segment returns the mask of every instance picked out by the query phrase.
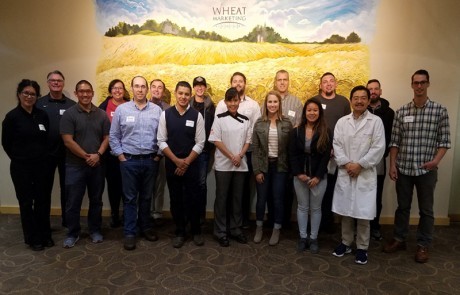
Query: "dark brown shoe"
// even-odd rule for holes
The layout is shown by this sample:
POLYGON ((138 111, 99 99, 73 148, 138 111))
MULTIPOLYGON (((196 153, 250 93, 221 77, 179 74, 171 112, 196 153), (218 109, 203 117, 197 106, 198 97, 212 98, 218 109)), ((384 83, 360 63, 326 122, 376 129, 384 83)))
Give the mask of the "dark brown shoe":
POLYGON ((427 262, 429 257, 428 254, 428 248, 423 246, 418 245, 417 248, 417 250, 415 256, 415 261, 419 263, 425 263, 427 262))
POLYGON ((382 251, 386 253, 393 253, 402 250, 406 250, 406 243, 404 242, 399 241, 395 239, 392 239, 388 244, 383 247, 382 251))

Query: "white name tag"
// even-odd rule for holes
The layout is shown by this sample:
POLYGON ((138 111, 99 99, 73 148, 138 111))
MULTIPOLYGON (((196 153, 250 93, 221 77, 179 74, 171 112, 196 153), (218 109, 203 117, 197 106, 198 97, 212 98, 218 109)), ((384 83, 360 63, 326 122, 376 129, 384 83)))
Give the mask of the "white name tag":
POLYGON ((127 116, 126 118, 126 122, 135 122, 135 117, 133 116, 127 116))
POLYGON ((327 104, 322 104, 323 111, 324 110, 325 110, 327 106, 325 105, 327 104))
POLYGON ((46 129, 44 125, 42 124, 37 125, 39 126, 39 130, 42 131, 46 131, 46 129))
POLYGON ((404 123, 410 123, 414 122, 414 116, 405 116, 404 119, 404 123))
POLYGON ((288 116, 293 117, 295 117, 296 112, 291 110, 288 111, 288 116))
POLYGON ((60 109, 59 112, 60 115, 62 116, 66 110, 64 109, 60 109))
POLYGON ((111 111, 110 115, 113 119, 114 114, 114 113, 115 112, 111 111))
POLYGON ((186 126, 189 127, 194 127, 194 121, 188 120, 186 120, 186 126))

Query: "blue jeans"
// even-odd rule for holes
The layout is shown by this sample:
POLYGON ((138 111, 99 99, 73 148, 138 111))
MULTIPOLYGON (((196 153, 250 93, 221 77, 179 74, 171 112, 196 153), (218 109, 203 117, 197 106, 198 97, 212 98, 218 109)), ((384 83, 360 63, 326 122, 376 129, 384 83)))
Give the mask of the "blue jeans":
POLYGON ((257 195, 256 210, 256 220, 260 222, 264 220, 266 205, 269 198, 273 200, 274 223, 277 228, 281 228, 283 222, 284 206, 284 198, 285 184, 287 177, 287 172, 277 172, 277 161, 273 162, 269 162, 268 170, 267 173, 264 173, 264 182, 260 184, 256 182, 257 195))
POLYGON ((318 231, 320 226, 322 214, 321 208, 323 197, 327 187, 328 183, 328 178, 324 177, 313 189, 310 189, 305 182, 300 181, 295 175, 294 178, 294 186, 298 202, 297 215, 299 229, 299 233, 301 238, 307 238, 308 236, 307 230, 308 222, 308 215, 310 210, 311 220, 311 228, 310 239, 317 239, 318 231))
POLYGON ((202 152, 198 157, 196 160, 198 167, 198 183, 199 191, 198 196, 199 194, 200 210, 200 216, 202 217, 206 216, 207 196, 207 174, 209 162, 209 157, 210 157, 208 152, 202 152))
POLYGON ((70 165, 66 164, 66 171, 65 185, 66 193, 66 219, 69 237, 77 237, 80 233, 81 229, 80 222, 80 214, 82 202, 87 187, 88 190, 89 205, 88 218, 88 226, 90 234, 102 231, 101 230, 102 216, 102 196, 104 189, 104 167, 101 165, 95 167, 91 167, 87 165, 83 166, 70 165))
POLYGON ((395 213, 395 222, 394 235, 396 240, 405 241, 408 235, 409 227, 410 212, 413 194, 414 185, 416 187, 420 218, 418 226, 416 237, 418 245, 427 247, 430 246, 432 240, 434 229, 434 215, 433 210, 434 196, 434 192, 437 180, 437 171, 433 170, 423 175, 417 176, 409 176, 399 173, 396 183, 396 188, 398 204, 398 207, 395 213))
POLYGON ((129 236, 131 237, 136 235, 136 227, 138 224, 142 233, 152 228, 152 224, 150 220, 150 212, 151 200, 154 188, 155 180, 158 170, 158 162, 150 158, 142 159, 134 159, 126 156, 127 160, 120 162, 120 166, 122 181, 123 192, 125 197, 124 202, 124 234, 127 238, 129 236))

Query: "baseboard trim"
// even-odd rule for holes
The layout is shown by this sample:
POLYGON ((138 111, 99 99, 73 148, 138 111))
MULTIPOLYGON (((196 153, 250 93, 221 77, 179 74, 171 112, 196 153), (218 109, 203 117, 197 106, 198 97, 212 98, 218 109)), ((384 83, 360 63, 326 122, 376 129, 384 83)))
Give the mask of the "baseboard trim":
MULTIPOLYGON (((453 214, 446 217, 435 217, 435 225, 446 226, 450 225, 450 222, 460 222, 460 214, 453 214)), ((0 209, 0 214, 20 214, 18 207, 6 207, 1 206, 0 209)), ((380 223, 384 225, 392 225, 394 222, 394 216, 381 216, 380 223)), ((61 216, 61 208, 51 208, 51 216, 61 216)), ((410 225, 417 225, 419 221, 419 217, 410 217, 410 225)), ((163 211, 163 217, 168 219, 172 218, 170 211, 163 211)), ((102 214, 105 217, 110 216, 110 209, 103 209, 102 214)), ((211 219, 215 218, 213 212, 209 211, 206 214, 206 218, 211 219)), ((81 216, 87 216, 88 213, 88 209, 81 209, 81 216)), ((340 222, 339 216, 336 216, 335 222, 338 223, 340 222)), ((255 217, 255 213, 251 213, 251 217, 254 221, 255 217)), ((296 217, 294 213, 291 220, 296 221, 296 217)))

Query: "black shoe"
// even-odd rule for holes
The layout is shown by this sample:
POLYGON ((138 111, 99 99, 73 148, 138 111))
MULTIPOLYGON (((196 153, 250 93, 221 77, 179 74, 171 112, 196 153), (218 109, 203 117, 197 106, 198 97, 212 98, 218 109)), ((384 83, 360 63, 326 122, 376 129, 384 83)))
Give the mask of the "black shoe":
POLYGON ((36 251, 41 251, 45 249, 45 247, 41 244, 32 244, 34 245, 30 245, 31 250, 36 251))
POLYGON ((220 246, 223 247, 228 247, 230 244, 228 239, 227 236, 222 236, 224 237, 217 238, 217 242, 218 241, 220 246))
POLYGON ((121 226, 122 224, 120 219, 117 215, 117 217, 113 217, 111 218, 110 227, 113 228, 117 228, 121 226))
POLYGON ((130 250, 134 250, 136 247, 136 240, 135 236, 127 236, 129 237, 125 237, 124 242, 124 249, 130 251, 130 250))
POLYGON ((154 222, 155 226, 159 227, 163 226, 165 222, 164 222, 163 218, 157 218, 153 220, 155 221, 154 222))
POLYGON ((180 248, 184 245, 185 241, 184 237, 180 236, 175 236, 177 237, 173 238, 173 242, 172 240, 173 246, 175 248, 180 248))
POLYGON ((52 238, 49 238, 42 242, 43 247, 53 247, 55 244, 52 238))
POLYGON ((153 230, 154 229, 149 229, 145 231, 141 234, 145 237, 146 240, 151 241, 156 241, 158 240, 158 236, 156 234, 153 230))
POLYGON ((241 234, 234 236, 236 235, 231 235, 230 238, 238 242, 239 243, 243 244, 247 244, 248 242, 247 238, 242 232, 241 234))

